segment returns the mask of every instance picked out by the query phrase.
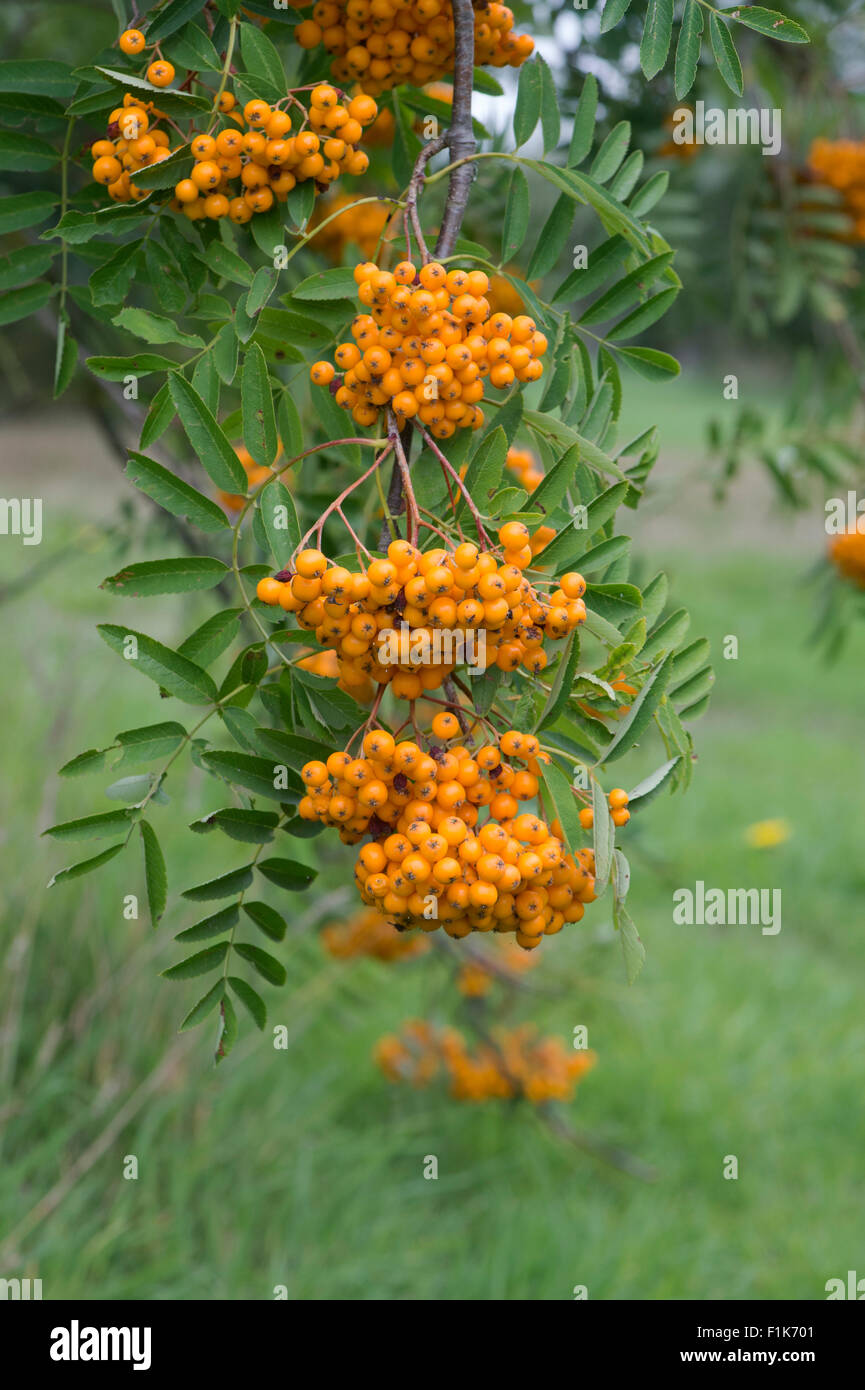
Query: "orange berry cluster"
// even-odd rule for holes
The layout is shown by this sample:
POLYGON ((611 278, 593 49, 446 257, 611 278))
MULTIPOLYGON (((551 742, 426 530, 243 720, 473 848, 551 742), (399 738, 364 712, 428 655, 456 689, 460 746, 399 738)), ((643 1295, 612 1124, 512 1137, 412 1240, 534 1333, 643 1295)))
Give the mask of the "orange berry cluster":
MULTIPOLYGON (((393 827, 402 832, 419 819, 436 830, 440 821, 458 814, 462 825, 450 827, 449 833, 458 847, 477 823, 479 807, 490 806, 490 815, 507 818, 517 815, 520 802, 537 796, 539 763, 549 761, 533 735, 504 734, 502 742, 506 749, 518 744, 528 768, 519 772, 507 763, 498 745, 485 745, 474 758, 465 746, 448 749, 436 743, 426 755, 415 741, 397 742, 383 729, 367 731, 358 758, 347 751, 333 752, 326 762, 315 760, 304 765, 301 775, 309 791, 300 804, 300 816, 339 828, 346 843, 358 843, 367 834, 380 837, 393 827)), ((433 719, 432 736, 449 743, 461 733, 457 716, 441 710, 433 719)), ((424 839, 428 832, 418 829, 414 838, 424 839)))
MULTIPOLYGON (((322 44, 334 56, 332 76, 341 81, 362 80, 366 89, 376 94, 404 83, 420 86, 453 71, 455 44, 453 8, 449 0, 321 0, 314 5, 312 18, 301 23, 295 31, 296 41, 307 50, 322 44)), ((513 33, 514 14, 507 6, 497 3, 475 4, 475 62, 479 65, 519 67, 535 50, 531 37, 513 33)))
MULTIPOLYGON (((530 450, 512 446, 508 451, 506 462, 509 469, 518 479, 522 487, 530 494, 539 486, 545 476, 542 468, 530 450)), ((555 536, 555 529, 549 526, 541 526, 531 535, 530 544, 533 556, 537 555, 555 536)))
MULTIPOLYGON (((608 803, 614 825, 621 827, 628 823, 631 814, 627 808, 629 800, 628 793, 620 788, 614 788, 608 795, 608 803)), ((579 819, 583 829, 592 829, 594 822, 594 814, 592 808, 586 807, 579 811, 579 819)))
POLYGON ((390 211, 385 203, 358 202, 349 195, 340 195, 324 204, 319 204, 321 210, 317 220, 334 218, 316 232, 312 244, 335 262, 340 262, 348 244, 355 244, 366 258, 374 256, 389 221, 390 211), (332 215, 339 212, 339 216, 332 215))
POLYGON ((322 932, 322 940, 327 953, 338 959, 347 959, 360 957, 370 957, 386 962, 409 959, 425 953, 429 948, 429 941, 424 937, 409 937, 397 931, 377 910, 367 909, 344 923, 328 925, 322 932))
POLYGON ((443 1070, 449 1077, 452 1097, 459 1100, 478 1101, 521 1097, 533 1104, 572 1100, 577 1083, 595 1066, 596 1054, 586 1050, 569 1052, 558 1038, 537 1038, 530 1026, 496 1032, 490 1041, 469 1050, 461 1034, 452 1029, 438 1028, 424 1021, 408 1021, 399 1034, 384 1036, 375 1047, 374 1057, 385 1076, 393 1082, 406 1082, 417 1087, 426 1085, 443 1070))
POLYGON ((341 174, 360 175, 366 172, 370 159, 358 146, 364 127, 374 122, 379 110, 373 97, 360 93, 344 104, 336 88, 322 83, 311 91, 309 110, 296 134, 291 134, 294 122, 289 112, 258 98, 248 101, 241 112, 235 112, 235 100, 231 93, 223 93, 219 108, 235 122, 214 135, 205 132, 192 138, 191 149, 195 162, 189 176, 175 186, 175 206, 191 219, 228 217, 237 224, 247 223, 255 214, 268 211, 276 201, 283 203, 298 183, 313 181, 317 192, 325 191, 341 174))
POLYGON ((809 167, 820 181, 836 189, 842 196, 846 211, 852 219, 853 226, 847 240, 865 243, 865 142, 847 139, 833 141, 820 137, 812 143, 809 155, 809 167))
POLYGON ((147 197, 149 191, 135 186, 134 175, 136 171, 166 160, 173 152, 168 134, 155 126, 162 113, 154 111, 153 102, 145 103, 128 93, 124 96, 123 105, 110 112, 106 138, 97 140, 90 148, 93 161, 92 174, 94 181, 106 187, 112 200, 117 202, 136 201, 147 197))
POLYGON ((544 479, 544 472, 531 450, 517 447, 512 447, 508 450, 506 462, 509 469, 518 479, 521 485, 530 494, 544 479))
POLYGON ((502 971, 515 976, 536 965, 539 958, 521 949, 517 944, 497 935, 494 939, 498 949, 488 964, 483 959, 475 958, 461 966, 457 976, 457 988, 463 996, 471 998, 483 997, 489 993, 497 977, 501 977, 502 971))
POLYGON ((259 580, 256 593, 262 602, 295 614, 300 626, 313 630, 321 645, 337 651, 342 677, 359 682, 368 677, 380 685, 388 684, 396 697, 412 700, 441 685, 461 656, 454 635, 463 637, 462 657, 470 650, 467 638, 483 634, 483 650, 478 643, 478 655, 505 672, 523 668, 538 675, 549 663, 543 642, 563 639, 586 620, 585 581, 576 571, 564 574, 547 598, 538 592, 522 572, 532 559, 529 531, 522 522, 507 522, 498 532, 503 557, 467 542, 453 550, 437 549, 421 552, 404 539, 390 542, 386 559, 374 559, 359 573, 331 564, 320 550, 304 550, 295 558, 295 571, 259 580), (407 664, 391 661, 402 623, 407 630, 407 664), (436 633, 446 629, 452 641, 441 644, 441 659, 437 658, 436 633))
POLYGON ((829 546, 830 559, 844 578, 848 579, 858 588, 865 589, 865 534, 859 532, 855 526, 850 529, 833 537, 829 546))
MULTIPOLYGON (((353 341, 339 344, 334 359, 344 375, 334 391, 337 404, 350 411, 356 424, 363 428, 376 425, 381 409, 393 409, 399 428, 415 416, 437 439, 449 439, 458 427, 476 429, 484 425, 483 400, 485 377, 496 388, 505 389, 515 381, 530 382, 541 378, 548 341, 530 317, 493 313, 486 297, 490 279, 483 271, 450 270, 439 262, 429 262, 418 270, 411 261, 402 261, 391 273, 368 261, 355 268, 359 300, 370 312, 356 316, 351 329, 353 341)), ((335 379, 335 367, 327 361, 312 365, 311 381, 329 388, 335 379)))
MULTIPOLYGON (((583 917, 585 903, 594 900, 594 854, 590 848, 567 854, 557 821, 551 827, 534 813, 520 811, 520 803, 538 796, 540 763, 548 761, 535 736, 508 730, 496 744, 485 745, 474 755, 463 745, 434 744, 426 755, 414 741, 396 742, 389 732, 377 728, 364 735, 361 758, 345 751, 305 764, 300 773, 309 791, 298 807, 301 818, 339 828, 342 841, 357 844, 368 834, 372 839, 359 850, 354 876, 363 902, 387 915, 399 928, 433 931, 442 925, 451 937, 461 938, 473 931, 513 932, 520 947, 534 949, 542 938, 583 917), (488 820, 479 822, 482 807, 489 807, 488 820), (511 758, 525 763, 525 769, 514 768, 511 758)), ((441 712, 433 720, 433 735, 451 742, 461 732, 455 714, 441 712)))

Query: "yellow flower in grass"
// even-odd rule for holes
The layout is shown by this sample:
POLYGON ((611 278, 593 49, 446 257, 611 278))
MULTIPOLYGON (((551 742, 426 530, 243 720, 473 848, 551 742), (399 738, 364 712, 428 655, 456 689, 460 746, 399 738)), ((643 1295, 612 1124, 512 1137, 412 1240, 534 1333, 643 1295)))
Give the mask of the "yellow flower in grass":
POLYGON ((750 825, 745 832, 745 838, 750 847, 758 849, 765 849, 774 848, 786 842, 792 836, 792 827, 785 819, 769 819, 750 825))

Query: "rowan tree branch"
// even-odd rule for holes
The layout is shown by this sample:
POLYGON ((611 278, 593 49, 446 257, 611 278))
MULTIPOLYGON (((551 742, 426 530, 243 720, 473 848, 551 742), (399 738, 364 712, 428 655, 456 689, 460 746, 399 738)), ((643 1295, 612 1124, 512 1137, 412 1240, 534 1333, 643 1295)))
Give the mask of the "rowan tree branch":
MULTIPOLYGON (((435 249, 436 258, 441 259, 451 255, 461 228, 467 205, 471 186, 477 171, 473 162, 463 162, 476 151, 472 114, 475 45, 474 34, 475 17, 471 0, 453 0, 455 34, 454 89, 451 123, 446 133, 425 147, 417 160, 410 184, 405 216, 413 229, 422 257, 426 260, 426 248, 417 211, 418 196, 423 186, 426 165, 431 157, 441 149, 447 148, 452 166, 440 232, 435 249)), ((395 458, 388 495, 388 511, 392 518, 403 512, 403 475, 395 458)), ((385 516, 381 533, 381 549, 386 548, 389 533, 385 516)), ((410 433, 407 429, 403 437, 403 446, 410 446, 410 433)))
MULTIPOLYGON (((475 44, 474 35, 474 12, 471 0, 453 0, 455 35, 454 88, 451 125, 445 137, 452 165, 475 153, 476 149, 472 120, 472 104, 475 44)), ((441 259, 451 255, 460 230, 467 204, 471 185, 476 175, 475 166, 471 163, 461 163, 450 174, 449 187, 440 233, 436 246, 436 256, 441 259)))

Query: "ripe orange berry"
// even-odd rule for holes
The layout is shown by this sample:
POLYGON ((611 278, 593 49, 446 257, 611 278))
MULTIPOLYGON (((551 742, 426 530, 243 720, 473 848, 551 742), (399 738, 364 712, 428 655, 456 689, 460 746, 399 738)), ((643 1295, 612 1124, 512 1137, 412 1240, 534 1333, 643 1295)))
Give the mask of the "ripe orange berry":
POLYGON ((367 574, 371 584, 377 588, 389 588, 395 584, 397 575, 396 566, 389 560, 373 560, 368 567, 367 574))
POLYGON ((211 193, 204 199, 205 212, 206 216, 212 220, 216 220, 228 215, 229 211, 229 200, 225 195, 217 193, 211 193))
POLYGON ((328 386, 335 376, 335 370, 332 364, 326 361, 321 361, 314 364, 310 370, 310 378, 316 384, 323 386, 328 386))
POLYGON ((378 105, 372 97, 364 93, 360 93, 348 103, 349 115, 363 126, 371 124, 378 114, 378 105))
POLYGON ((314 549, 306 549, 298 555, 295 564, 297 574, 305 579, 321 578, 327 567, 326 557, 319 551, 314 549))
POLYGON ((391 734, 383 729, 369 731, 364 738, 363 745, 365 755, 369 758, 384 762, 393 757, 395 747, 394 739, 391 734))
POLYGON ((216 153, 217 149, 217 143, 215 139, 209 135, 204 133, 195 137, 190 143, 190 149, 196 160, 203 161, 212 159, 216 153))
POLYGON ((573 600, 581 599, 585 595, 586 589, 586 582, 581 574, 574 572, 569 572, 562 576, 559 582, 562 590, 566 597, 573 600))
POLYGON ((460 728, 458 719, 453 713, 442 711, 435 715, 432 721, 432 731, 437 737, 447 740, 455 737, 459 732, 460 728))
POLYGON ((621 788, 613 788, 608 795, 608 803, 612 811, 620 810, 627 807, 629 800, 628 792, 621 788))
POLYGON ((229 205, 229 216, 232 221, 237 224, 242 224, 248 222, 254 216, 253 211, 246 201, 244 197, 238 197, 230 200, 229 205))
POLYGON ((579 813, 579 818, 581 826, 585 829, 592 829, 594 817, 592 808, 588 807, 583 807, 579 813))
POLYGON ((193 165, 190 176, 191 180, 196 187, 203 192, 212 190, 220 183, 222 175, 218 165, 212 161, 207 160, 193 165))
POLYGON ((265 127, 273 114, 271 106, 266 102, 260 99, 253 99, 245 104, 243 114, 248 126, 255 130, 265 127))
POLYGON ((327 84, 321 84, 312 90, 310 97, 311 105, 322 110, 330 110, 338 104, 339 95, 335 88, 327 84))
POLYGON ((623 808, 612 811, 612 819, 615 826, 620 827, 624 826, 630 819, 630 812, 626 809, 623 808))
POLYGON ((500 741, 501 752, 507 757, 520 756, 523 750, 523 735, 515 731, 507 731, 502 737, 500 741))
POLYGON ((175 69, 171 63, 157 59, 148 66, 146 75, 151 84, 161 88, 168 87, 175 77, 175 69))
POLYGON ((106 185, 113 183, 120 177, 123 171, 121 163, 115 156, 101 156, 95 161, 92 171, 92 175, 95 181, 101 184, 106 185))
POLYGON ((266 212, 273 204, 273 193, 269 187, 257 187, 259 188, 249 189, 244 195, 245 200, 254 212, 266 212))
POLYGON ((281 593, 284 586, 277 580, 270 577, 259 579, 256 590, 257 597, 263 602, 271 606, 277 604, 281 593))
POLYGON ((522 523, 516 522, 511 522, 506 524, 499 530, 498 537, 503 547, 507 550, 515 551, 528 544, 530 539, 528 528, 522 523))
POLYGON ((128 55, 132 56, 142 52, 146 45, 146 40, 144 34, 138 29, 130 28, 123 32, 119 38, 119 46, 122 52, 128 55))

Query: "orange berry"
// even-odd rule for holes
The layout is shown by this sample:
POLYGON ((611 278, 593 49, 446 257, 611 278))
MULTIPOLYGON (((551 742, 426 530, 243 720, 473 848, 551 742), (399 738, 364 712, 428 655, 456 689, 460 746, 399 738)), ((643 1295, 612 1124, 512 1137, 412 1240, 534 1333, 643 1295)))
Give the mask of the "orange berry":
POLYGON ((528 544, 530 539, 528 528, 523 523, 515 522, 505 523, 498 533, 499 539, 502 545, 506 550, 515 551, 528 544))
POLYGON ((132 56, 142 52, 146 45, 146 40, 144 35, 139 29, 129 28, 120 35, 118 43, 122 53, 132 56))
MULTIPOLYGON (((116 157, 104 155, 97 158, 93 166, 92 175, 95 181, 101 184, 106 185, 113 183, 120 178, 123 171, 121 163, 116 157)), ((197 198, 197 189, 195 195, 197 198)))
POLYGON ((175 76, 175 69, 171 63, 160 60, 156 60, 148 66, 146 75, 151 84, 161 88, 169 86, 175 76))
POLYGON ((360 93, 348 103, 348 110, 351 118, 357 121, 363 126, 370 124, 375 120, 378 113, 378 107, 373 97, 364 93, 360 93))
POLYGON ((442 711, 435 715, 432 721, 432 731, 437 737, 447 740, 454 738, 459 732, 459 721, 453 713, 442 711))
POLYGON ((306 579, 321 578, 327 567, 326 557, 320 551, 313 549, 306 549, 297 556, 295 566, 297 574, 306 579))
POLYGON ((201 192, 207 192, 217 187, 221 180, 222 174, 217 164, 209 160, 194 164, 190 177, 192 182, 201 192))
POLYGON ((586 589, 586 582, 581 574, 574 572, 570 572, 563 575, 559 581, 560 587, 567 598, 573 600, 581 599, 585 595, 586 589))
POLYGON ((259 579, 256 590, 257 598, 270 606, 276 605, 279 601, 279 597, 284 586, 277 579, 270 577, 259 579))
POLYGON ((273 113, 271 106, 266 102, 260 99, 253 99, 244 106, 243 114, 248 125, 254 129, 261 129, 267 125, 273 113))
POLYGON ((229 211, 229 200, 225 195, 217 193, 211 193, 204 200, 205 213, 208 218, 216 220, 228 215, 229 211))
POLYGON ((196 160, 203 161, 212 159, 217 150, 217 143, 215 139, 209 135, 204 133, 195 137, 190 144, 190 149, 196 160))

